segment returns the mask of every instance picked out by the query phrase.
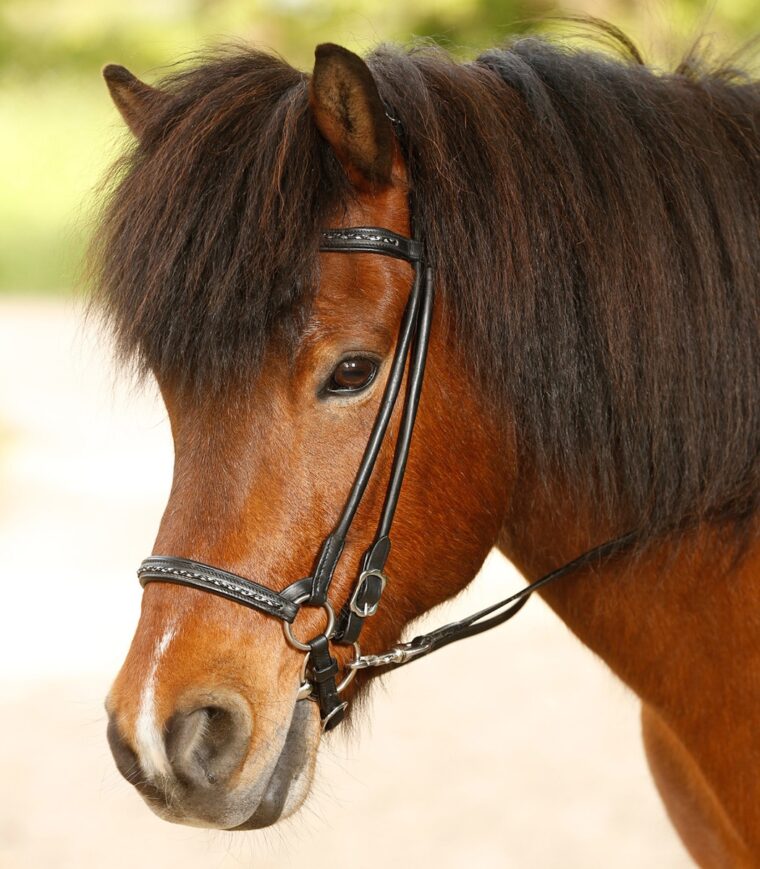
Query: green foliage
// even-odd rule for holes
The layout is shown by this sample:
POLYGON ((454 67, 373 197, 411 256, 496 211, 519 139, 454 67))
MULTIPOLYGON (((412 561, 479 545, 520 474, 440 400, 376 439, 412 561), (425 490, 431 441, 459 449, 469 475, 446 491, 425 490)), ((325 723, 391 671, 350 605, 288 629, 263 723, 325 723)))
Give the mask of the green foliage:
MULTIPOLYGON (((643 43, 650 56, 669 53, 663 32, 686 38, 700 25, 703 0, 669 0, 656 16, 632 0, 566 0, 560 8, 551 0, 419 0, 412 4, 378 4, 360 0, 160 0, 0 0, 0 162, 2 178, 0 201, 0 292, 68 292, 74 287, 91 220, 94 189, 118 151, 123 128, 100 80, 99 69, 107 62, 123 63, 150 81, 169 65, 221 41, 242 40, 274 49, 304 69, 311 65, 314 46, 321 41, 336 41, 361 52, 384 40, 406 42, 420 37, 432 40, 466 58, 527 28, 529 22, 554 11, 591 12, 611 19, 643 43)), ((720 0, 709 29, 724 33, 735 46, 758 26, 760 0, 720 0)))
POLYGON ((84 249, 87 232, 87 207, 90 191, 115 153, 112 145, 121 129, 104 98, 103 89, 97 80, 90 83, 63 77, 26 86, 18 83, 0 89, 0 127, 4 134, 0 144, 3 176, 0 206, 0 288, 4 292, 63 291, 70 289, 84 249))

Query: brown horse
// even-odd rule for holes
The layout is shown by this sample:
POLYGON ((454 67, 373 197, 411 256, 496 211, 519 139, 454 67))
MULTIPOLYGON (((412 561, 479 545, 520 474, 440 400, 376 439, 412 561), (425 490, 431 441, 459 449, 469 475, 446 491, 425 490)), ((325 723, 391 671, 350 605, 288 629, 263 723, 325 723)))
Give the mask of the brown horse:
MULTIPOLYGON (((577 570, 544 592, 550 607, 641 698, 644 740, 653 775, 674 824, 697 863, 707 866, 760 866, 760 459, 760 293, 760 86, 736 70, 706 68, 692 55, 672 74, 654 74, 621 36, 619 59, 527 38, 460 65, 440 51, 380 49, 365 60, 335 45, 320 46, 312 76, 257 50, 215 56, 153 88, 114 65, 103 71, 112 95, 136 140, 121 166, 93 248, 102 307, 124 357, 158 380, 171 420, 176 456, 173 486, 154 551, 217 565, 278 591, 315 569, 315 556, 342 509, 375 419, 412 280, 408 262, 370 253, 319 252, 320 232, 328 227, 374 226, 423 239, 437 291, 425 383, 394 532, 387 589, 361 635, 364 652, 385 651, 409 621, 464 588, 495 545, 531 580, 607 539, 632 531, 632 545, 612 560, 577 570)), ((228 829, 262 827, 294 812, 307 796, 321 734, 316 704, 297 700, 304 660, 271 616, 195 589, 157 582, 147 585, 134 641, 107 701, 110 743, 119 768, 160 815, 172 821, 228 829)), ((345 605, 382 507, 393 456, 393 437, 383 447, 329 591, 335 610, 345 605)), ((305 638, 323 629, 321 612, 311 607, 299 614, 294 631, 305 638)), ((362 672, 345 693, 361 691, 370 679, 362 672)), ((351 648, 334 646, 333 653, 344 668, 351 648)))

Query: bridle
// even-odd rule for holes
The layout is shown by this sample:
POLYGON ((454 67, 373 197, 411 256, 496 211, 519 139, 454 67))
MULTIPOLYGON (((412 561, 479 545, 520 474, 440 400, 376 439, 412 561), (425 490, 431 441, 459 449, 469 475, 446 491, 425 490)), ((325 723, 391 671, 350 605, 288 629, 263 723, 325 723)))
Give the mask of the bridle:
POLYGON ((433 309, 433 271, 425 261, 422 240, 405 237, 382 227, 354 227, 321 232, 320 250, 325 252, 378 254, 404 260, 414 267, 414 280, 402 319, 393 360, 380 404, 359 468, 338 523, 322 544, 313 575, 297 581, 278 592, 239 575, 199 562, 171 556, 153 556, 144 560, 137 571, 142 586, 155 581, 175 583, 210 592, 282 620, 286 638, 291 645, 305 653, 302 681, 297 698, 317 701, 324 731, 331 730, 344 718, 348 703, 340 695, 360 669, 373 668, 395 669, 451 643, 496 627, 516 615, 534 591, 578 569, 616 554, 633 541, 633 533, 606 542, 540 578, 509 597, 466 618, 396 645, 382 654, 362 655, 358 642, 365 620, 375 614, 388 579, 384 569, 391 550, 390 534, 407 462, 423 382, 433 309), (352 522, 371 477, 407 372, 406 390, 389 482, 375 537, 363 556, 359 576, 347 603, 337 617, 327 595, 352 522), (293 635, 292 625, 301 607, 322 607, 328 619, 324 630, 306 643, 293 635), (353 646, 354 656, 342 673, 330 651, 330 644, 353 646))

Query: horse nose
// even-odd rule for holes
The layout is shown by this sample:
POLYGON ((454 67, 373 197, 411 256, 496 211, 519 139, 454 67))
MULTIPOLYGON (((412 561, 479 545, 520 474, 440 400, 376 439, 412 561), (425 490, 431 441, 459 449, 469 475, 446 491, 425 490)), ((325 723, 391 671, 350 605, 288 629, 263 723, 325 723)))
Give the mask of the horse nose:
POLYGON ((240 767, 247 756, 252 734, 252 722, 248 705, 241 696, 230 693, 207 692, 192 703, 183 702, 161 727, 145 728, 137 721, 133 740, 127 741, 114 714, 110 716, 107 734, 109 743, 117 768, 126 779, 147 795, 156 797, 168 786, 179 783, 188 794, 223 787, 240 767))
POLYGON ((165 745, 170 766, 176 778, 184 785, 197 788, 206 788, 225 784, 239 768, 247 755, 251 737, 251 719, 246 704, 240 697, 226 696, 185 711, 178 711, 167 722, 165 732, 165 745))

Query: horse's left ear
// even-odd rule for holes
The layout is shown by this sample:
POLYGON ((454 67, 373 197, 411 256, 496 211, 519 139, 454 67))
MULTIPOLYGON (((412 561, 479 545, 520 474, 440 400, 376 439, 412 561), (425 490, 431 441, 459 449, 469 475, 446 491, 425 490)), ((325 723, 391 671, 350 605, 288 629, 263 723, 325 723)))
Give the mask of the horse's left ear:
POLYGON ((365 62, 357 55, 338 45, 327 43, 316 47, 314 69, 310 84, 310 104, 316 124, 323 137, 328 141, 352 182, 359 190, 377 190, 390 185, 395 145, 395 135, 373 77, 365 62))
POLYGON ((122 65, 109 64, 103 68, 102 73, 112 98, 121 115, 136 138, 141 139, 155 114, 171 101, 172 97, 142 82, 122 65))

